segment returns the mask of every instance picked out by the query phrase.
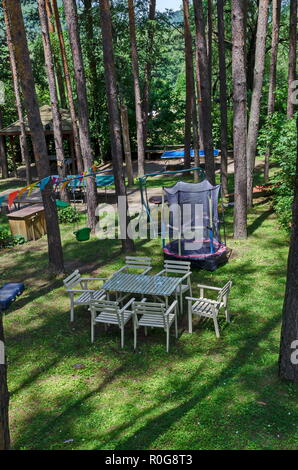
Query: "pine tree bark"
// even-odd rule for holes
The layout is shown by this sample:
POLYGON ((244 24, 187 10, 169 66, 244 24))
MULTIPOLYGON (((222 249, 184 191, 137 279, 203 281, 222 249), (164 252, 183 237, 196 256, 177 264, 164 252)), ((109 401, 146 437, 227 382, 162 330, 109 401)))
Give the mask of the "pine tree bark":
MULTIPOLYGON (((20 80, 25 106, 27 113, 34 153, 39 179, 42 179, 50 175, 49 161, 45 137, 40 115, 32 69, 22 13, 20 0, 16 0, 13 2, 3 0, 4 9, 6 7, 11 28, 11 34, 15 55, 18 75, 20 80)), ((50 271, 56 274, 64 272, 63 255, 55 199, 51 183, 49 183, 42 192, 42 196, 45 214, 48 244, 49 266, 50 271)))
MULTIPOLYGON (((286 289, 283 307, 279 362, 279 374, 281 378, 289 380, 298 383, 298 353, 293 358, 292 354, 298 349, 298 318, 297 314, 298 294, 298 146, 297 149, 296 171, 295 182, 295 191, 292 214, 292 226, 290 246, 288 260, 287 274, 286 289)), ((298 119, 297 121, 297 137, 298 135, 298 119)))
POLYGON ((192 45, 192 38, 190 29, 189 8, 189 4, 188 0, 183 0, 184 28, 185 54, 185 62, 186 84, 186 92, 185 115, 184 143, 184 168, 190 168, 191 164, 191 146, 192 134, 191 130, 192 126, 193 98, 194 89, 193 68, 192 45))
POLYGON ((292 98, 293 91, 293 83, 296 79, 296 72, 297 50, 297 0, 290 0, 290 18, 289 41, 289 53, 288 76, 288 90, 287 113, 287 118, 289 119, 293 118, 294 114, 294 102, 292 98))
POLYGON ((64 73, 69 107, 71 118, 75 153, 76 157, 77 169, 79 173, 82 173, 84 170, 82 154, 80 142, 79 129, 78 124, 78 120, 73 97, 71 81, 68 64, 65 46, 61 25, 59 12, 57 4, 57 0, 52 0, 54 14, 56 27, 59 43, 64 73))
POLYGON ((208 66, 210 85, 210 90, 212 90, 212 67, 213 47, 212 43, 213 29, 213 20, 212 16, 213 12, 213 2, 212 0, 208 0, 207 3, 207 9, 208 15, 207 13, 208 21, 208 37, 207 46, 208 66))
POLYGON ((193 0, 196 29, 196 39, 199 69, 200 73, 201 95, 202 99, 201 106, 201 114, 202 118, 201 122, 202 132, 202 137, 205 154, 205 165, 207 178, 213 185, 215 182, 215 170, 213 148, 212 130, 211 95, 208 60, 207 53, 205 33, 205 23, 203 13, 203 7, 202 0, 193 0))
MULTIPOLYGON (((9 175, 8 172, 8 167, 6 151, 5 144, 5 140, 4 136, 0 135, 0 165, 2 172, 2 179, 7 179, 9 175)), ((1 130, 3 128, 2 111, 2 107, 0 104, 0 126, 1 130)))
POLYGON ((233 133, 234 147, 234 172, 235 176, 234 199, 234 239, 243 239, 247 238, 247 166, 246 155, 247 133, 247 99, 246 78, 245 55, 246 29, 245 31, 246 0, 232 0, 232 66, 233 88, 233 106, 234 110, 233 123, 234 129, 233 133))
MULTIPOLYGON (((54 59, 50 41, 49 24, 47 16, 46 4, 46 0, 38 0, 38 6, 44 51, 45 63, 49 87, 53 124, 53 128, 55 147, 57 160, 58 172, 60 178, 66 177, 65 158, 63 148, 63 138, 61 117, 58 102, 58 98, 56 86, 54 67, 54 59)), ((65 201, 69 200, 66 188, 61 193, 61 199, 65 201)))
POLYGON ((217 0, 218 31, 218 44, 219 66, 220 94, 220 106, 221 124, 220 128, 221 140, 221 180, 222 190, 224 195, 228 194, 228 125, 227 102, 227 88, 226 67, 225 32, 224 10, 225 0, 217 0))
POLYGON ((10 450, 10 443, 9 420, 9 395, 7 383, 7 365, 6 361, 4 345, 5 343, 4 338, 4 334, 2 317, 2 313, 0 311, 0 450, 10 450), (4 358, 4 363, 2 361, 4 358))
POLYGON ((265 65, 266 41, 266 37, 268 17, 269 0, 263 0, 259 5, 256 46, 254 73, 254 81, 249 120, 247 139, 247 204, 249 208, 253 206, 253 178, 255 163, 257 140, 260 116, 260 111, 262 92, 263 81, 265 65))
POLYGON ((115 176, 115 183, 117 196, 122 196, 125 202, 122 208, 119 208, 119 220, 121 235, 122 246, 124 253, 134 249, 134 243, 127 235, 127 227, 129 219, 128 214, 128 208, 125 184, 123 173, 123 160, 121 136, 121 126, 118 105, 116 73, 114 55, 112 33, 112 24, 109 0, 101 0, 100 4, 101 24, 103 43, 103 49, 106 87, 109 116, 110 131, 112 152, 113 167, 115 176))
MULTIPOLYGON (((271 56, 269 76, 268 108, 268 115, 269 121, 275 109, 276 76, 277 74, 277 60, 278 52, 279 32, 280 26, 281 4, 281 0, 272 0, 272 31, 271 52, 271 56)), ((269 146, 266 152, 265 156, 264 177, 266 183, 269 178, 269 169, 271 150, 269 146)))
POLYGON ((144 148, 146 149, 147 145, 148 131, 148 121, 150 105, 150 94, 152 74, 153 60, 154 29, 153 23, 156 18, 156 0, 150 0, 148 18, 149 22, 148 29, 147 52, 147 58, 145 66, 144 79, 144 86, 143 109, 143 115, 144 137, 144 148))
POLYGON ((126 105, 121 98, 120 103, 121 124, 122 130, 122 136, 124 152, 125 156, 126 168, 126 174, 128 181, 128 186, 132 186, 134 183, 133 170, 131 154, 131 148, 129 130, 128 111, 126 105))
POLYGON ((140 85, 139 78, 139 66, 137 46, 136 35, 136 29, 134 9, 134 0, 128 0, 129 23, 131 51, 132 67, 133 79, 134 83, 135 105, 137 132, 138 161, 138 176, 141 177, 144 175, 145 156, 144 137, 144 128, 143 117, 142 102, 140 85))
POLYGON ((13 86, 15 95, 17 111, 18 115, 20 130, 20 135, 19 139, 22 158, 22 160, 25 164, 26 174, 26 182, 28 186, 32 182, 31 172, 30 159, 28 147, 25 127, 23 111, 20 92, 19 83, 15 60, 15 55, 12 43, 11 37, 10 26, 6 9, 4 7, 3 11, 6 30, 6 34, 9 53, 13 82, 13 86))
MULTIPOLYGON (((77 93, 78 109, 79 129, 81 148, 85 172, 89 172, 93 164, 93 151, 91 145, 89 125, 89 117, 86 86, 84 67, 80 40, 77 13, 77 9, 75 0, 63 0, 64 7, 67 26, 68 26, 69 36, 72 53, 74 67, 74 71, 77 93)), ((88 210, 88 224, 94 234, 96 227, 96 216, 95 218, 97 203, 97 191, 94 178, 89 176, 86 180, 87 212, 88 210)))

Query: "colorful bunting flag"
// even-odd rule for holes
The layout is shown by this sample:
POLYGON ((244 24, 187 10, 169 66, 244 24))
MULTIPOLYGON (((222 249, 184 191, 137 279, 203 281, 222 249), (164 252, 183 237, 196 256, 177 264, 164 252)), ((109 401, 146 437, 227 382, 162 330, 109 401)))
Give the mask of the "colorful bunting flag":
POLYGON ((47 177, 42 179, 39 185, 40 187, 40 189, 41 191, 45 189, 46 185, 48 184, 51 179, 51 177, 49 176, 47 177))
POLYGON ((5 196, 0 196, 0 208, 5 199, 5 196))
POLYGON ((8 207, 11 207, 12 204, 19 192, 19 190, 17 190, 13 192, 8 195, 8 207))

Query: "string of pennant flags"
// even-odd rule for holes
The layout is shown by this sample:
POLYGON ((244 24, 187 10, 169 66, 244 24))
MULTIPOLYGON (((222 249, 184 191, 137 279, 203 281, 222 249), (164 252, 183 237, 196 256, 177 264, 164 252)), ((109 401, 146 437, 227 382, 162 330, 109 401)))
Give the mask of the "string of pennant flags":
POLYGON ((84 178, 90 177, 111 171, 112 170, 105 170, 97 171, 98 167, 94 165, 87 171, 74 176, 59 177, 55 176, 48 176, 39 181, 32 183, 21 189, 13 191, 0 197, 0 208, 2 204, 7 202, 8 207, 10 208, 16 199, 20 200, 21 196, 27 191, 26 197, 29 197, 34 189, 38 188, 42 191, 51 181, 53 185, 55 190, 61 185, 62 190, 73 181, 78 181, 80 184, 84 178))

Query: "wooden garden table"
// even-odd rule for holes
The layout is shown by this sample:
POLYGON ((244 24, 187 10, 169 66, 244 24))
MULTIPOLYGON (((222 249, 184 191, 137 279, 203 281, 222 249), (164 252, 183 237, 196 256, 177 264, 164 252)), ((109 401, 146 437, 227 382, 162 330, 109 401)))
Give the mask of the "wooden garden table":
POLYGON ((147 295, 159 297, 164 297, 165 299, 166 306, 168 306, 168 298, 175 293, 181 282, 181 278, 167 276, 149 275, 135 274, 115 273, 102 287, 102 289, 109 293, 112 292, 126 293, 147 295))

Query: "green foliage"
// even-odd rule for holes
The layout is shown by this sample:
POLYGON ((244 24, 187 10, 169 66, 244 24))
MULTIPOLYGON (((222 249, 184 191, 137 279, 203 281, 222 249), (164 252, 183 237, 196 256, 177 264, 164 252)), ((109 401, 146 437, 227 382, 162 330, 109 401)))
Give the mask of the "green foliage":
POLYGON ((259 152, 264 155, 268 147, 271 149, 271 161, 275 162, 279 167, 279 171, 277 171, 271 181, 276 185, 274 191, 274 206, 277 213, 280 225, 287 230, 291 228, 292 207, 296 170, 297 144, 296 118, 289 120, 284 118, 284 116, 278 113, 274 113, 272 117, 268 118, 259 135, 259 152))
POLYGON ((25 239, 24 237, 20 235, 16 235, 12 236, 9 231, 8 229, 0 227, 0 249, 3 248, 7 248, 23 244, 25 243, 25 239))
POLYGON ((70 207, 63 208, 59 208, 58 211, 58 217, 59 223, 68 224, 70 224, 78 222, 80 218, 80 215, 76 208, 72 206, 68 206, 70 207))

